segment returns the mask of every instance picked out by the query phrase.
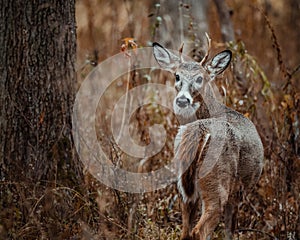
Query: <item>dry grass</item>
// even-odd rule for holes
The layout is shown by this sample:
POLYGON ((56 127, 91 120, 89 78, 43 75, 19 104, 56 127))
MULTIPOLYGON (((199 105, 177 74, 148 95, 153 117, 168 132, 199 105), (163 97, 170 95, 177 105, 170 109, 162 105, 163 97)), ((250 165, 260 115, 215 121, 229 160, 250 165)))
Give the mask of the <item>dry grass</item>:
MULTIPOLYGON (((300 24, 299 4, 295 1, 250 1, 247 5, 241 0, 227 0, 228 4, 234 13, 232 17, 238 41, 234 43, 221 44, 215 9, 213 5, 209 10, 209 22, 214 47, 228 47, 234 52, 234 64, 238 64, 245 77, 242 82, 232 73, 228 73, 226 82, 217 82, 226 89, 226 103, 252 119, 256 125, 262 138, 265 149, 265 167, 260 181, 253 192, 243 199, 239 207, 238 224, 239 232, 234 235, 240 239, 296 239, 300 237, 299 220, 300 207, 299 196, 300 189, 299 128, 300 95, 299 88, 299 53, 300 24), (265 9, 265 14, 256 9, 265 9), (284 3, 284 8, 279 5, 284 3)), ((134 194, 120 192, 107 188, 85 172, 84 186, 71 186, 62 182, 44 187, 31 183, 23 182, 19 183, 1 182, 0 191, 12 196, 0 201, 2 208, 0 215, 0 237, 11 239, 178 239, 180 235, 181 217, 178 194, 174 185, 152 193, 134 194)), ((78 79, 79 85, 96 64, 120 51, 123 38, 134 37, 139 47, 145 46, 152 41, 155 28, 161 27, 157 23, 158 12, 153 1, 110 1, 82 0, 77 2, 78 46, 78 79)), ((169 137, 163 150, 144 164, 141 171, 149 171, 163 166, 173 155, 173 141, 178 123, 171 112, 158 106, 147 105, 139 110, 132 119, 132 124, 139 131, 133 132, 134 137, 145 145, 149 142, 149 126, 155 123, 163 124, 169 137)), ((139 159, 133 159, 121 153, 111 137, 109 111, 99 111, 97 125, 98 137, 114 164, 122 162, 122 167, 138 172, 139 159)), ((171 84, 170 76, 158 73, 142 72, 148 70, 134 70, 130 76, 130 89, 149 80, 137 76, 149 75, 152 81, 171 84)), ((102 100, 104 105, 113 104, 116 96, 124 94, 128 76, 123 76, 109 89, 109 93, 102 100)), ((213 239, 222 239, 222 222, 215 231, 213 239)))

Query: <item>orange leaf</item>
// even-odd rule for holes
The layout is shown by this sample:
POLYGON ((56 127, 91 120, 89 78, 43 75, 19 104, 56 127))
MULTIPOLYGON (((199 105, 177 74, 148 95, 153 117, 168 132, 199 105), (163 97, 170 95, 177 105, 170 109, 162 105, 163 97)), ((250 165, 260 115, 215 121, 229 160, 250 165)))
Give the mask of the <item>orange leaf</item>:
POLYGON ((40 115, 39 120, 39 124, 42 124, 44 122, 45 112, 43 111, 40 115))

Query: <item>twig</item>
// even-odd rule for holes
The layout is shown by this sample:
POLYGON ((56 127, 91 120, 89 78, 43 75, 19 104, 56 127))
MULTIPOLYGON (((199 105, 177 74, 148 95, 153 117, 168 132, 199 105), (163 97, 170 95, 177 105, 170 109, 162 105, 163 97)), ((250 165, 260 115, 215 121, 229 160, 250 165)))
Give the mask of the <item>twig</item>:
POLYGON ((295 73, 296 75, 296 71, 297 73, 300 69, 300 64, 296 67, 295 68, 290 74, 291 78, 295 73))
POLYGON ((288 75, 286 84, 283 86, 283 87, 284 92, 291 83, 291 80, 294 74, 295 75, 300 69, 300 63, 298 66, 294 68, 294 70, 290 73, 288 75))
POLYGON ((272 239, 278 240, 278 238, 266 232, 260 230, 254 229, 244 228, 239 229, 235 230, 238 232, 255 232, 260 233, 264 235, 266 235, 272 239))
POLYGON ((271 23, 266 13, 261 8, 257 8, 262 14, 271 33, 271 38, 273 43, 273 47, 275 48, 277 55, 277 59, 279 66, 284 78, 288 81, 287 82, 284 87, 285 88, 290 84, 291 74, 288 72, 281 53, 281 49, 277 38, 275 32, 274 28, 271 23))
POLYGON ((128 104, 128 99, 130 83, 130 71, 131 61, 131 57, 129 57, 128 66, 127 83, 125 97, 125 104, 124 106, 122 118, 120 130, 119 134, 116 140, 117 145, 118 144, 121 138, 123 133, 123 129, 125 124, 126 112, 128 104))

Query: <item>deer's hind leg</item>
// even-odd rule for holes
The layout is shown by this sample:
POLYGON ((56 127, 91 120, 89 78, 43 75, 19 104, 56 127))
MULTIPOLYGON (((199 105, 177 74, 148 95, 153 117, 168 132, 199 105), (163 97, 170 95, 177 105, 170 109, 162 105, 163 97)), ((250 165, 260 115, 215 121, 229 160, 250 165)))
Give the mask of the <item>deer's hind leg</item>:
POLYGON ((233 235, 235 231, 236 224, 236 220, 238 208, 237 204, 234 202, 229 202, 225 205, 224 212, 225 230, 225 240, 229 240, 233 239, 233 235))
POLYGON ((192 231, 192 235, 193 239, 207 240, 211 233, 212 233, 219 222, 222 214, 222 211, 223 207, 226 203, 223 198, 222 193, 221 195, 218 186, 214 186, 214 184, 203 184, 205 185, 201 188, 202 196, 202 212, 200 220, 198 222, 192 231))
POLYGON ((182 229, 181 240, 187 240, 192 239, 190 234, 193 227, 193 223, 197 214, 198 210, 199 199, 198 198, 195 202, 193 201, 187 202, 181 201, 182 217, 182 221, 183 227, 182 229))

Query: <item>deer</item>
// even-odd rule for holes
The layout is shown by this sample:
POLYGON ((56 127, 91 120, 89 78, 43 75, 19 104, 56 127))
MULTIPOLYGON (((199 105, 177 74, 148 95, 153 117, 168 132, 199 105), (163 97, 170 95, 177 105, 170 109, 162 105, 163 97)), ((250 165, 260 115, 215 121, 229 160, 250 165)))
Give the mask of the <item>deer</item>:
POLYGON ((230 64, 233 53, 229 50, 223 50, 208 61, 211 45, 211 40, 207 34, 208 50, 200 63, 192 60, 187 61, 182 57, 182 47, 177 55, 156 42, 153 43, 153 54, 160 68, 174 73, 176 94, 173 103, 174 112, 180 124, 174 143, 174 161, 178 163, 177 176, 177 188, 180 195, 180 201, 182 218, 181 240, 193 239, 208 240, 218 224, 223 218, 225 226, 225 239, 232 239, 234 234, 239 200, 241 196, 241 191, 249 191, 255 186, 259 179, 263 169, 264 153, 263 144, 255 126, 251 120, 233 109, 228 107, 216 98, 212 84, 217 77, 222 78, 222 74, 230 64), (198 209, 202 210, 200 220, 196 219, 198 209))

